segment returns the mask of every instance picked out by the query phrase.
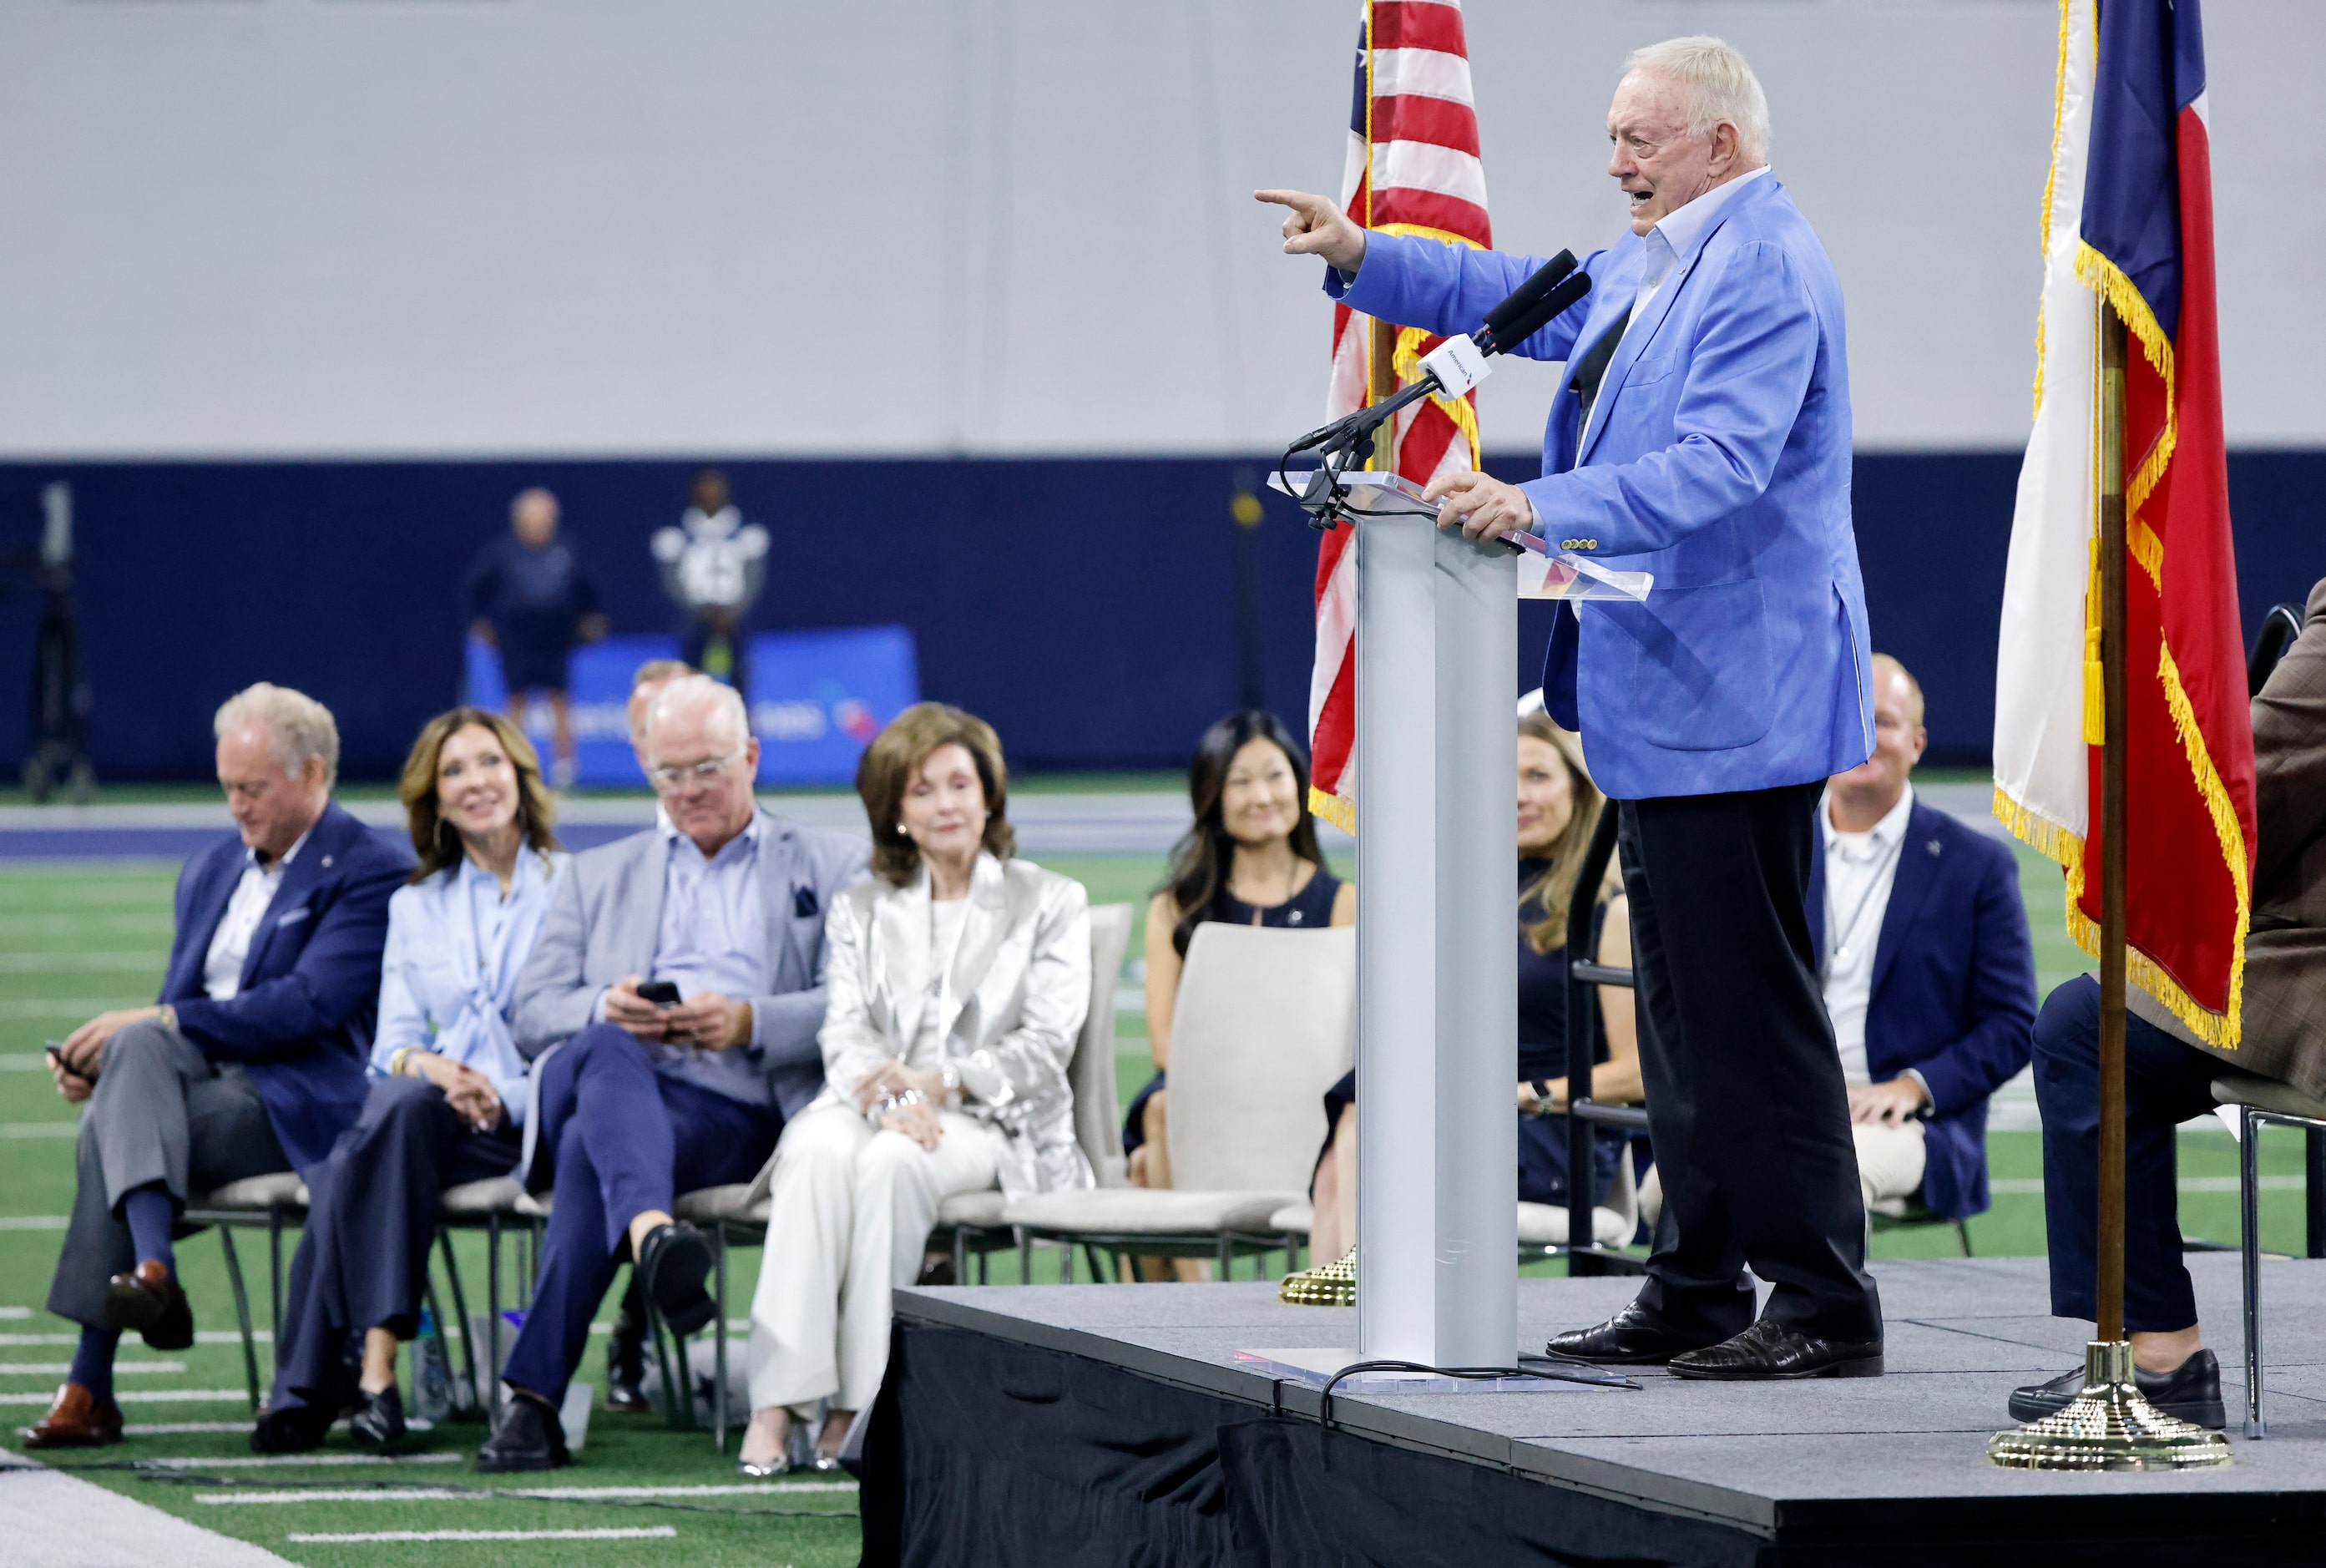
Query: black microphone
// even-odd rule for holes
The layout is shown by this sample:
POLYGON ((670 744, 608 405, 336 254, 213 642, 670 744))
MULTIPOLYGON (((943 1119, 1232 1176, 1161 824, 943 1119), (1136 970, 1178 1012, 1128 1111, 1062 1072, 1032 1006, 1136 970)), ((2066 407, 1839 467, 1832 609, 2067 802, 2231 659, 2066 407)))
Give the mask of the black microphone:
POLYGON ((1484 331, 1492 334, 1491 352, 1514 351, 1521 344, 1590 292, 1591 279, 1588 274, 1576 273, 1553 285, 1520 311, 1513 312, 1498 323, 1494 317, 1532 287, 1533 279, 1489 314, 1487 326, 1484 331))
POLYGON ((1478 345, 1487 352, 1504 351, 1521 342, 1549 317, 1545 315, 1526 331, 1513 333, 1507 329, 1534 310, 1552 290, 1576 270, 1577 263, 1571 250, 1562 250, 1531 275, 1521 285, 1484 315, 1485 340, 1478 345))

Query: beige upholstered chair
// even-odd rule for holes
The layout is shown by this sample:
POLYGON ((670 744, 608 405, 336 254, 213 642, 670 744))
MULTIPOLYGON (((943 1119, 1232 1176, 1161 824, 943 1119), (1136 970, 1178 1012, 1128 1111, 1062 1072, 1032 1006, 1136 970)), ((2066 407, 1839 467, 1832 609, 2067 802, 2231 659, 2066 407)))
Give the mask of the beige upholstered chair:
POLYGON ((1168 1136, 1174 1190, 1116 1187, 1034 1195, 1007 1206, 1006 1217, 1030 1238, 1054 1240, 1115 1255, 1214 1256, 1224 1278, 1233 1256, 1288 1248, 1291 1239, 1270 1226, 1278 1211, 1302 1199, 1325 1131, 1321 1097, 1353 1059, 1356 947, 1353 929, 1295 930, 1206 923, 1198 927, 1189 947, 1174 1009, 1168 1136))

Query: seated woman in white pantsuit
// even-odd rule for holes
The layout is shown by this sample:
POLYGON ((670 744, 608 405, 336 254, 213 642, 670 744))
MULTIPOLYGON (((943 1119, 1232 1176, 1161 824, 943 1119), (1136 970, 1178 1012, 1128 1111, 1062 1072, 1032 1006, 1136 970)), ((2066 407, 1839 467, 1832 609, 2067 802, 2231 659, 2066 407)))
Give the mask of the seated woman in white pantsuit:
POLYGON ((827 1084, 822 1096, 784 1130, 773 1163, 768 1246, 753 1302, 749 1361, 752 1418, 740 1455, 744 1472, 761 1476, 784 1468, 793 1417, 832 1401, 817 1443, 817 1469, 833 1468, 851 1420, 878 1392, 889 1351, 891 1288, 916 1280, 941 1199, 997 1186, 1009 1195, 1092 1186, 1095 1178, 1076 1140, 1067 1069, 1090 1002, 1090 940, 1086 891, 1077 882, 1014 858, 1001 749, 991 727, 957 708, 925 702, 901 713, 865 751, 856 780, 872 827, 874 878, 835 899, 827 921, 829 1011, 820 1036, 827 1084))

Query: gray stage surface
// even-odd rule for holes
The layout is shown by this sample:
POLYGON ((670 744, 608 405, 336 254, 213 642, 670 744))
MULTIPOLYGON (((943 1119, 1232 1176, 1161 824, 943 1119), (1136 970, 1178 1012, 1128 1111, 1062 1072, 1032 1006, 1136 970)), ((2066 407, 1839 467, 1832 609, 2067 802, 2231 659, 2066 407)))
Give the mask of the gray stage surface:
MULTIPOLYGON (((2042 1259, 1899 1261, 1876 1267, 1887 1318, 1886 1377, 1770 1385, 1691 1383, 1645 1369, 1637 1392, 1546 1385, 1541 1392, 1335 1395, 1335 1425, 1382 1445, 1453 1459, 1660 1516, 1722 1526, 1774 1545, 1958 1535, 1976 1521, 2024 1543, 2065 1545, 2146 1526, 2253 1542, 2297 1532, 2326 1561, 2326 1263, 2282 1260, 2265 1264, 2270 1437, 2252 1442, 2237 1434, 2242 1398, 2236 1256, 2191 1256, 2207 1336, 2222 1359, 2236 1464, 2189 1475, 2065 1476, 1996 1470, 1983 1458, 1986 1436, 2005 1424, 2008 1391, 2079 1364, 2088 1327, 2050 1317, 2042 1259)), ((1238 1349, 1350 1345, 1354 1311, 1279 1306, 1271 1283, 965 1288, 898 1293, 900 1319, 1095 1361, 1153 1382, 1295 1420, 1317 1418, 1318 1394, 1236 1365, 1238 1349)), ((1536 1351, 1551 1331, 1599 1320, 1632 1296, 1633 1280, 1522 1280, 1518 1302, 1522 1349, 1536 1351)))

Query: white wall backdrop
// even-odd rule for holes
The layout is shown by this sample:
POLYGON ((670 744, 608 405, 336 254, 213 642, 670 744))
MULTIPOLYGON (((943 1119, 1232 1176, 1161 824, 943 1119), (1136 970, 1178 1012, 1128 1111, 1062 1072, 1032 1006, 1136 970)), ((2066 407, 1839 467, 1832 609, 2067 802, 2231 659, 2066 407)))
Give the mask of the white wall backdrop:
MULTIPOLYGON (((1357 8, 1350 0, 852 0, 844 6, 784 0, 5 0, 0 31, 0 456, 990 453, 1264 450, 1312 424, 1321 406, 1326 313, 1315 265, 1280 257, 1256 183, 1337 184, 1357 8)), ((1847 290, 1858 435, 1866 447, 2014 446, 2024 435, 2057 20, 2049 0, 1470 0, 1468 22, 1495 231, 1512 247, 1586 249, 1617 232, 1601 122, 1621 57, 1642 42, 1716 30, 1754 60, 1773 102, 1776 167, 1826 238, 1847 290)), ((2326 443, 2326 108, 2313 78, 2326 23, 2317 0, 2240 0, 2208 9, 2229 439, 2242 444, 2326 443)), ((1554 372, 1521 366, 1484 389, 1489 444, 1532 446, 1554 372)))

